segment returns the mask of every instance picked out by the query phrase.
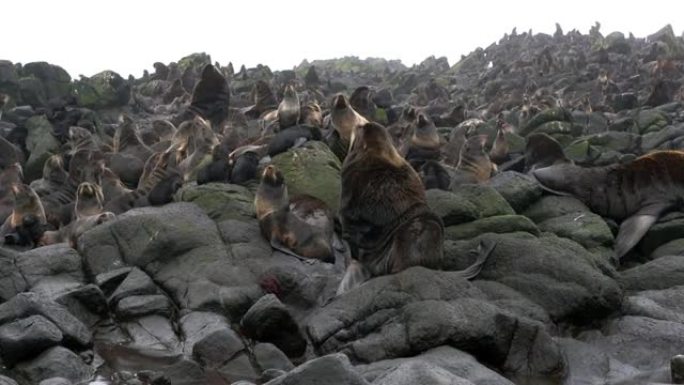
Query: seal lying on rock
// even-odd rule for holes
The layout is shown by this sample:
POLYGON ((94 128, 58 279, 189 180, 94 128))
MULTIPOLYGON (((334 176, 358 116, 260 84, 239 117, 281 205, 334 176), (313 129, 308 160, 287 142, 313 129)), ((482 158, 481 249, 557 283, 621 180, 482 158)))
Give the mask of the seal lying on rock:
MULTIPOLYGON (((444 229, 442 219, 428 207, 422 181, 411 165, 401 156, 392 143, 392 138, 384 127, 375 123, 368 123, 354 130, 350 149, 342 169, 340 213, 344 237, 349 243, 354 261, 350 264, 338 290, 339 295, 359 285, 371 277, 395 273, 412 266, 419 265, 432 268, 440 268, 442 262, 444 229)), ((489 253, 480 255, 474 265, 463 271, 463 277, 472 278, 478 274, 489 253)))
POLYGON ((268 165, 264 171, 254 201, 258 220, 262 233, 270 242, 273 248, 303 260, 316 259, 326 262, 334 263, 334 255, 332 245, 332 214, 325 204, 316 198, 299 196, 290 200, 282 173, 272 165, 268 165))
POLYGON ((532 175, 548 190, 555 191, 562 195, 572 194, 581 200, 595 212, 601 215, 622 221, 616 241, 615 251, 618 259, 622 257, 636 245, 650 228, 665 212, 682 207, 684 200, 684 151, 657 151, 640 157, 629 163, 599 167, 585 168, 570 164, 561 164, 534 170, 532 175))

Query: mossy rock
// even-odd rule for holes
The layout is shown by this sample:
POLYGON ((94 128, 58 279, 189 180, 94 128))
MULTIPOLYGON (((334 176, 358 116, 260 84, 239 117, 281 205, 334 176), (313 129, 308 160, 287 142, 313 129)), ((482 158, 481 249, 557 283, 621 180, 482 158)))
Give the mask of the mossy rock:
POLYGON ((44 114, 40 116, 35 116, 27 120, 25 125, 28 133, 26 140, 26 147, 30 154, 24 172, 25 182, 29 182, 38 179, 42 176, 42 170, 46 159, 50 156, 59 151, 60 147, 60 143, 53 135, 53 127, 44 114))
POLYGON ((213 221, 220 222, 228 219, 245 220, 252 220, 255 218, 254 197, 250 191, 245 187, 237 185, 221 183, 211 183, 202 185, 186 185, 176 193, 175 200, 183 202, 191 202, 197 204, 213 221))
POLYGON ((668 116, 663 112, 659 110, 655 109, 649 109, 640 111, 637 118, 637 124, 641 133, 657 132, 668 125, 668 116))
POLYGON ((583 203, 575 197, 550 195, 543 196, 543 197, 526 209, 522 214, 537 223, 543 222, 550 219, 566 215, 571 213, 578 215, 581 213, 591 213, 590 209, 583 203))
POLYGON ((507 131, 504 135, 507 142, 509 146, 509 153, 524 153, 526 146, 526 142, 525 138, 519 135, 507 131))
POLYGON ((631 152, 638 148, 641 141, 641 139, 638 135, 628 132, 609 131, 600 134, 596 134, 587 138, 590 144, 594 146, 600 147, 603 149, 621 152, 631 152))
POLYGON ((73 92, 73 87, 70 75, 62 67, 44 62, 32 62, 24 65, 21 71, 23 77, 34 77, 40 81, 46 97, 48 101, 55 98, 59 99, 67 97, 73 92))
POLYGON ((442 218, 445 226, 451 226, 472 221, 480 218, 480 214, 476 206, 463 196, 446 191, 435 189, 431 189, 426 191, 427 202, 430 208, 438 215, 442 218))
POLYGON ((40 80, 34 77, 24 77, 19 80, 19 86, 20 100, 22 104, 30 105, 36 107, 42 107, 47 105, 47 101, 48 99, 43 86, 40 80))
POLYGON ((501 194, 516 212, 519 213, 531 204, 539 199, 542 195, 543 190, 537 181, 533 178, 527 175, 512 171, 507 171, 498 174, 489 180, 488 185, 492 187, 501 194))
POLYGON ((650 259, 655 259, 671 255, 684 255, 684 238, 680 238, 668 242, 656 248, 650 256, 650 259))
POLYGON ((669 148, 669 143, 678 138, 684 137, 684 127, 672 125, 673 126, 668 126, 660 130, 653 132, 649 132, 641 136, 641 147, 644 153, 651 151, 665 145, 665 147, 669 148))
POLYGON ((542 124, 532 131, 534 133, 544 133, 552 136, 561 134, 562 135, 573 135, 578 131, 574 127, 572 123, 568 122, 560 121, 550 121, 542 124))
POLYGON ((502 215, 512 215, 516 213, 511 206, 500 193, 496 191, 493 187, 485 185, 469 184, 456 186, 452 192, 473 204, 479 214, 480 218, 502 215))
POLYGON ((561 216, 545 220, 538 225, 540 230, 554 233, 558 236, 571 239, 588 249, 600 246, 609 246, 613 244, 614 239, 613 235, 605 221, 600 216, 593 213, 571 213, 561 216))
POLYGON ((75 83, 75 89, 78 105, 84 107, 94 109, 98 109, 123 106, 127 104, 130 98, 131 89, 129 84, 119 75, 112 71, 104 71, 89 78, 84 78, 75 83))
POLYGON ((341 184, 341 162, 324 142, 312 141, 301 147, 279 154, 272 159, 272 163, 282 172, 288 188, 289 195, 307 194, 323 200, 335 213, 339 207, 341 184))
POLYGON ((212 64, 210 55, 203 52, 201 53, 194 53, 190 55, 186 56, 182 58, 178 61, 178 67, 181 73, 182 73, 189 68, 193 68, 199 70, 203 68, 206 64, 212 64))
POLYGON ((520 215, 500 215, 480 219, 467 223, 445 228, 445 239, 456 240, 470 239, 486 233, 500 233, 527 232, 534 235, 540 234, 539 230, 535 224, 528 218, 520 215))
POLYGON ((638 248, 642 253, 644 255, 651 255, 657 248, 674 240, 680 239, 684 233, 684 214, 677 212, 672 212, 659 219, 648 231, 640 242, 638 248))
POLYGON ((533 131, 539 127, 546 123, 555 121, 568 122, 572 122, 572 117, 570 113, 565 109, 559 107, 555 107, 541 111, 529 120, 522 128, 520 132, 520 135, 526 136, 533 131))

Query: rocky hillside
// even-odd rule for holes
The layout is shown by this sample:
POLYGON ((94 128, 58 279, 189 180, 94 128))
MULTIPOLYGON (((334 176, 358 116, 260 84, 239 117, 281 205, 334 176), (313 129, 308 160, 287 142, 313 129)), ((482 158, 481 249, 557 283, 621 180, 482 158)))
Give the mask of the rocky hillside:
MULTIPOLYGON (((173 63, 154 63, 154 72, 126 80, 111 70, 74 80, 56 64, 0 62, 0 213, 4 221, 15 207, 10 183, 31 184, 50 214, 72 213, 76 184, 90 180, 86 170, 112 170, 122 195, 143 191, 142 180, 151 154, 184 153, 180 168, 187 170, 169 202, 132 202, 113 217, 69 239, 39 247, 0 245, 0 384, 235 384, 302 385, 327 384, 382 385, 633 384, 684 383, 684 338, 684 214, 676 210, 661 218, 619 265, 613 251, 619 223, 593 212, 575 197, 551 195, 519 167, 530 134, 545 133, 560 143, 567 158, 584 167, 624 163, 656 149, 681 149, 684 138, 684 39, 668 26, 645 38, 602 33, 598 24, 587 35, 559 30, 553 35, 510 32, 497 43, 470 53, 452 66, 443 58, 432 57, 410 68, 392 60, 347 58, 302 63, 291 71, 271 71, 267 65, 238 69, 212 62, 209 54, 193 54, 173 63), (344 295, 334 296, 347 264, 344 254, 333 263, 303 261, 273 249, 261 233, 253 204, 259 173, 242 180, 233 175, 222 182, 203 183, 198 175, 223 145, 232 145, 224 155, 259 153, 259 171, 269 162, 282 170, 291 195, 303 193, 319 198, 334 211, 339 208, 341 160, 325 139, 330 131, 329 106, 335 93, 345 93, 362 116, 390 127, 403 123, 412 108, 434 121, 445 149, 459 130, 470 136, 486 133, 490 149, 500 126, 506 124, 507 158, 487 182, 426 190, 428 204, 445 222, 444 265, 440 271, 417 267, 373 279, 344 295), (255 150, 274 128, 273 114, 288 84, 294 85, 302 105, 319 105, 323 114, 317 133, 302 145, 263 155, 255 150), (189 146, 204 157, 195 162, 181 137, 183 126, 197 115, 211 122, 209 137, 217 139, 204 153, 199 139, 189 146), (482 240, 497 243, 478 278, 468 282, 455 272, 473 262, 472 252, 482 240), (85 147, 89 158, 77 168, 74 158, 85 147), (60 179, 51 174, 55 169, 69 176, 60 179), (57 153, 64 164, 49 163, 57 153)), ((91 179, 102 187, 109 202, 104 173, 91 179)))

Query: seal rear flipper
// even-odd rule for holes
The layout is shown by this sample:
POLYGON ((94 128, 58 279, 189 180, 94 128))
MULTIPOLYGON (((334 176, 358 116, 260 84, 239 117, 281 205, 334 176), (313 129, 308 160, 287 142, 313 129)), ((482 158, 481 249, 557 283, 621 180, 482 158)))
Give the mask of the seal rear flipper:
POLYGON ((672 205, 665 203, 657 203, 643 207, 636 213, 625 220, 621 223, 616 240, 615 253, 618 261, 640 241, 653 224, 657 221, 661 214, 667 210, 672 205))
POLYGON ((369 271, 360 263, 356 260, 352 260, 347 268, 344 276, 337 290, 336 295, 338 296, 355 288, 359 286, 364 282, 370 279, 371 275, 369 271))
POLYGON ((458 272, 462 277, 469 280, 475 278, 481 271, 484 264, 487 260, 493 251, 497 243, 495 241, 491 241, 489 245, 486 245, 484 241, 481 241, 479 245, 477 250, 478 256, 474 263, 465 269, 458 272))

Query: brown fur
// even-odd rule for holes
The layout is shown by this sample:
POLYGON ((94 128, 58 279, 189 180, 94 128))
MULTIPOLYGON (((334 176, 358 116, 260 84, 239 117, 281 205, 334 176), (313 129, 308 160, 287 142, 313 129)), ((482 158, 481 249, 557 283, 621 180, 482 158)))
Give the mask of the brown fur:
POLYGON ((286 85, 283 98, 278 107, 277 112, 279 122, 281 130, 297 124, 300 119, 300 102, 296 91, 292 85, 286 85))
POLYGON ((491 175, 497 169, 491 161, 484 148, 486 141, 486 136, 482 135, 477 135, 467 139, 460 153, 460 159, 456 170, 458 174, 454 178, 452 182, 452 187, 462 184, 471 183, 483 183, 490 179, 491 175))
POLYGON ((300 119, 302 124, 305 124, 320 128, 323 126, 323 121, 322 112, 320 106, 316 102, 312 102, 301 107, 301 117, 300 119))
POLYGON ((11 213, 0 228, 0 237, 15 231, 17 227, 22 226, 23 218, 28 215, 34 215, 42 226, 47 223, 45 212, 40 199, 33 189, 24 184, 13 184, 10 188, 14 196, 14 205, 11 213))

